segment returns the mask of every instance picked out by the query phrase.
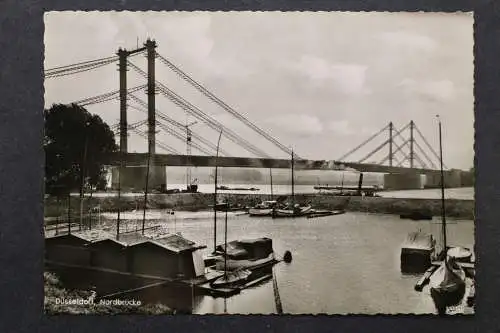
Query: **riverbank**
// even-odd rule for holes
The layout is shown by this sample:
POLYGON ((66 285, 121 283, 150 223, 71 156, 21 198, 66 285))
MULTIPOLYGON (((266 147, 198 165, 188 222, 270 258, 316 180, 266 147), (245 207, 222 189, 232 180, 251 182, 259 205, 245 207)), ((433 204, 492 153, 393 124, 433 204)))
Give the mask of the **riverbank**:
POLYGON ((61 314, 147 314, 151 315, 158 314, 171 314, 173 310, 161 304, 126 305, 120 304, 109 304, 97 302, 91 302, 92 296, 92 291, 78 290, 71 291, 64 289, 59 279, 55 274, 48 272, 44 272, 44 296, 45 294, 44 305, 45 313, 50 315, 61 314), (89 304, 75 304, 79 302, 89 302, 89 304))
MULTIPOLYGON (((347 197, 324 194, 296 194, 295 201, 299 203, 310 203, 314 208, 335 210, 342 208, 348 211, 387 214, 401 214, 424 210, 435 216, 441 216, 441 199, 402 198, 384 197, 347 197)), ((183 193, 179 194, 148 194, 147 209, 167 209, 191 211, 209 210, 213 205, 214 194, 206 193, 183 193)), ((126 211, 144 208, 144 197, 140 195, 130 196, 122 196, 119 201, 116 196, 112 196, 85 198, 84 205, 85 212, 91 207, 99 206, 101 211, 126 211)), ((446 216, 456 218, 474 220, 474 200, 468 200, 446 199, 446 216)), ((252 193, 246 194, 231 194, 219 193, 217 199, 222 201, 226 200, 233 204, 248 205, 253 205, 263 200, 270 200, 270 195, 252 193)), ((54 197, 45 198, 45 217, 66 216, 68 204, 67 200, 60 200, 59 205, 54 197)), ((77 216, 80 211, 80 201, 78 197, 72 197, 70 204, 71 209, 70 216, 77 216)))

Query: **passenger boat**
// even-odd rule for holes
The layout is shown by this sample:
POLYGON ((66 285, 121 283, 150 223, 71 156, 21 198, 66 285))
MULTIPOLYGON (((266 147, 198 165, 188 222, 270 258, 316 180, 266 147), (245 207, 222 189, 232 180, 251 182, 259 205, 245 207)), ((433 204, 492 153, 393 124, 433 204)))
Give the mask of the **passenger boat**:
POLYGON ((249 209, 249 215, 252 216, 271 216, 273 211, 273 209, 276 205, 278 201, 271 200, 273 201, 264 201, 249 209))

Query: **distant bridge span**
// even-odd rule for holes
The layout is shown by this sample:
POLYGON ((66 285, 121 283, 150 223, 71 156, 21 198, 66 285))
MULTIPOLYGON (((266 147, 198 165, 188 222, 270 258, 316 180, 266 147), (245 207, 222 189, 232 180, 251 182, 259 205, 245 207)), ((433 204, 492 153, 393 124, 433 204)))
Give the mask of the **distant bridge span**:
MULTIPOLYGON (((422 174, 433 173, 437 172, 438 170, 416 168, 411 168, 352 162, 344 162, 329 160, 309 160, 302 159, 293 161, 296 170, 335 170, 342 171, 351 168, 361 172, 388 173, 396 173, 417 172, 422 174)), ((285 159, 254 158, 248 157, 228 157, 218 156, 218 166, 223 167, 268 168, 287 169, 291 168, 291 159, 285 159)), ((158 166, 183 166, 206 167, 215 167, 216 163, 216 158, 215 156, 160 154, 156 154, 152 156, 152 164, 158 166)), ((121 160, 124 166, 147 166, 148 153, 121 153, 117 152, 110 155, 107 164, 114 166, 119 166, 121 160)))

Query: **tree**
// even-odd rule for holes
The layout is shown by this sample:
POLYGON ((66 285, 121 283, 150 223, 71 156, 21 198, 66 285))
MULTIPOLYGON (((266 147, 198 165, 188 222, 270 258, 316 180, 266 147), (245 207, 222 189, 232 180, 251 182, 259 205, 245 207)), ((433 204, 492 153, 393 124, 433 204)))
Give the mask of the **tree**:
POLYGON ((92 115, 85 109, 75 104, 68 105, 60 104, 54 104, 50 109, 44 110, 45 128, 44 146, 45 154, 45 179, 46 193, 53 194, 79 189, 82 183, 82 176, 84 172, 85 185, 100 188, 104 187, 106 172, 104 165, 106 155, 117 150, 117 146, 114 139, 114 134, 106 123, 98 115, 92 115))

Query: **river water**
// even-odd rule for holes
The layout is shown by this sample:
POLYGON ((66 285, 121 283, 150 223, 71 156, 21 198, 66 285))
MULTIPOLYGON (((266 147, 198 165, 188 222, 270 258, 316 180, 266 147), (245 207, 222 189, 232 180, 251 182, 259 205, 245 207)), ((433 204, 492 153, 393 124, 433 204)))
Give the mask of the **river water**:
MULTIPOLYGON (((288 219, 254 218, 247 215, 229 214, 228 219, 228 241, 245 238, 268 237, 272 239, 275 252, 279 258, 288 250, 293 254, 293 260, 290 264, 279 263, 274 269, 284 313, 297 314, 341 314, 414 313, 419 314, 436 313, 427 287, 421 292, 414 291, 414 286, 421 275, 403 275, 400 271, 399 263, 400 245, 408 233, 419 229, 430 231, 439 239, 440 219, 422 222, 402 220, 398 216, 348 212, 347 214, 311 219, 302 218, 288 219)), ((217 313, 246 314, 265 314, 276 313, 276 307, 272 279, 225 300, 208 296, 196 296, 193 301, 194 307, 193 312, 199 314, 217 313)), ((170 232, 179 232, 185 237, 198 243, 207 245, 206 254, 213 250, 213 212, 178 212, 174 215, 165 215, 160 211, 149 211, 148 218, 161 221, 170 232)), ((469 220, 448 220, 447 236, 449 244, 474 248, 474 222, 469 220)), ((223 213, 218 213, 217 234, 217 244, 224 241, 224 222, 223 213)), ((453 313, 473 313, 472 309, 457 307, 453 313)), ((130 213, 122 218, 133 218, 136 213, 130 213)))
MULTIPOLYGON (((226 185, 231 188, 254 188, 258 189, 257 191, 239 190, 219 190, 218 194, 247 194, 251 193, 256 194, 266 194, 285 195, 291 193, 291 186, 287 185, 273 185, 272 190, 270 185, 262 184, 257 185, 245 184, 237 185, 226 185)), ((416 190, 408 190, 379 192, 378 194, 383 197, 408 198, 439 199, 441 196, 441 189, 418 189, 416 190)), ((445 190, 445 198, 449 199, 470 200, 474 200, 474 188, 469 187, 463 188, 451 188, 445 190)), ((314 185, 295 185, 294 189, 295 193, 320 193, 320 191, 314 189, 314 185)), ((202 193, 214 193, 214 184, 199 184, 198 191, 202 193)), ((110 192, 95 193, 91 194, 96 197, 109 196, 114 196, 117 192, 110 192)), ((169 184, 168 189, 184 189, 186 186, 182 184, 169 184)), ((122 193, 121 196, 132 196, 141 195, 140 193, 122 193)), ((364 184, 368 186, 378 184, 364 184)), ((353 182, 350 186, 356 186, 353 182)), ((74 193, 75 197, 80 194, 74 193)), ((89 196, 88 192, 86 195, 89 196)))

